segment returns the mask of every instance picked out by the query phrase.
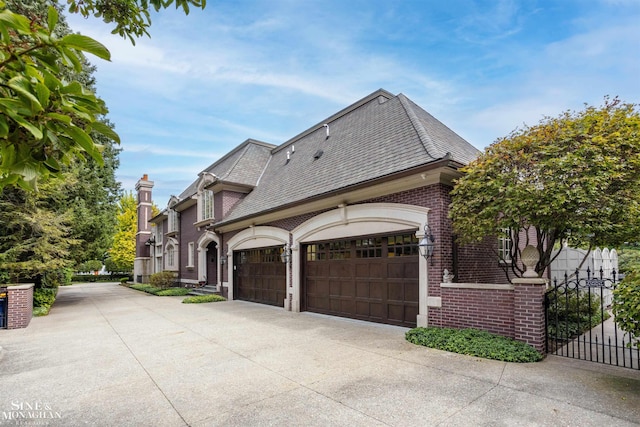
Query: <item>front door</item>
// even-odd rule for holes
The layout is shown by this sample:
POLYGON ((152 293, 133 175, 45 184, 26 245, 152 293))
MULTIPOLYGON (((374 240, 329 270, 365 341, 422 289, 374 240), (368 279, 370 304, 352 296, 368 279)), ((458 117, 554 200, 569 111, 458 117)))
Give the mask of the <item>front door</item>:
POLYGON ((217 242, 211 242, 207 247, 206 265, 207 283, 209 285, 217 285, 217 257, 218 259, 217 242))

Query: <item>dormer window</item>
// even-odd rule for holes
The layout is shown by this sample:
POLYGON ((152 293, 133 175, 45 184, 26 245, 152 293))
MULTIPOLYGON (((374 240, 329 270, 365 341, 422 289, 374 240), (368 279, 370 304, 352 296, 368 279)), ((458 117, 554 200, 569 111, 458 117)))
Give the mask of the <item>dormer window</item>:
POLYGON ((203 190, 201 194, 200 200, 201 220, 208 220, 214 218, 214 211, 213 207, 214 201, 214 195, 213 191, 209 190, 203 190))
POLYGON ((218 178, 213 174, 208 172, 201 172, 197 188, 197 193, 196 197, 198 206, 197 209, 197 223, 213 220, 214 218, 214 192, 207 187, 211 186, 218 178))
POLYGON ((173 233, 178 231, 178 213, 174 210, 169 208, 168 213, 168 228, 167 233, 173 233))

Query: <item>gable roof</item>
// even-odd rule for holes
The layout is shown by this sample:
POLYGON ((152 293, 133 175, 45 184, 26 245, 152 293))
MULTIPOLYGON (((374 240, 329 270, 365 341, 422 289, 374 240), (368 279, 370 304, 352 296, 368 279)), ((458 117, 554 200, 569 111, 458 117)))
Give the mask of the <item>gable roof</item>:
MULTIPOLYGON (((253 139, 248 139, 205 169, 203 172, 213 174, 219 181, 250 186, 255 186, 259 177, 268 161, 271 155, 271 150, 277 146, 253 139)), ((182 192, 178 197, 180 201, 184 200, 197 193, 198 184, 201 179, 196 179, 193 183, 182 192)))
POLYGON ((467 164, 481 152, 402 94, 395 96, 381 89, 366 97, 273 149, 271 158, 256 186, 219 224, 231 222, 324 194, 447 158, 462 164, 467 164))

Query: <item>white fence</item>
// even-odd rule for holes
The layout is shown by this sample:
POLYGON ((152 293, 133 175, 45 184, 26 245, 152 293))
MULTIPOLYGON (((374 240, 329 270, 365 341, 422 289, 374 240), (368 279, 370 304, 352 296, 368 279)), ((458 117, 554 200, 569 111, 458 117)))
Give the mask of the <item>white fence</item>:
MULTIPOLYGON (((564 247, 558 256, 552 263, 550 267, 550 279, 557 279, 560 283, 564 278, 565 273, 570 276, 574 276, 577 268, 579 268, 580 277, 587 277, 587 268, 591 273, 591 277, 600 278, 600 270, 602 267, 603 273, 603 278, 612 278, 612 273, 614 269, 618 273, 618 256, 616 250, 605 248, 603 249, 597 248, 587 255, 587 250, 564 247), (586 260, 582 260, 587 256, 586 260)), ((603 297, 604 306, 610 306, 612 299, 612 291, 604 288, 603 297)))

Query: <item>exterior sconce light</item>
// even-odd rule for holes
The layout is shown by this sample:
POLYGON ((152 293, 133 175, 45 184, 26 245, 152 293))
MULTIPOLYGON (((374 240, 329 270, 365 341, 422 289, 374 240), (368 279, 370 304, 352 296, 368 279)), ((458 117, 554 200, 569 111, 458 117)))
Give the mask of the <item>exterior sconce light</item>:
POLYGON ((156 241, 154 236, 153 236, 149 238, 145 243, 146 246, 150 246, 155 245, 156 241))
POLYGON ((282 263, 286 263, 285 264, 289 262, 291 254, 291 250, 288 244, 285 244, 283 251, 280 256, 281 258, 282 263))
POLYGON ((221 265, 225 265, 227 261, 227 256, 223 255, 221 256, 220 257, 220 263, 221 265))
POLYGON ((420 241, 418 245, 420 253, 426 260, 431 258, 431 265, 433 265, 433 259, 435 244, 435 238, 433 234, 429 225, 425 225, 424 230, 424 237, 420 241))

